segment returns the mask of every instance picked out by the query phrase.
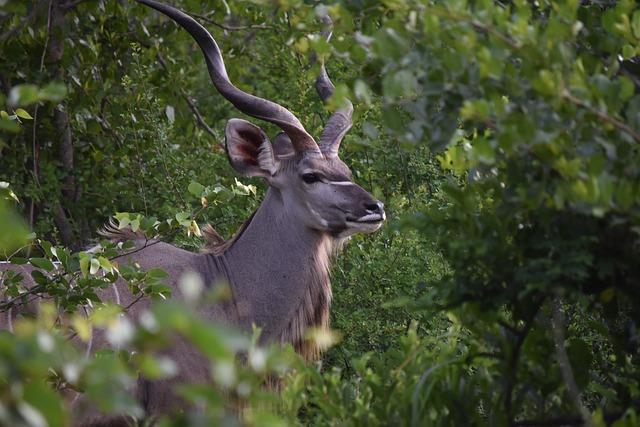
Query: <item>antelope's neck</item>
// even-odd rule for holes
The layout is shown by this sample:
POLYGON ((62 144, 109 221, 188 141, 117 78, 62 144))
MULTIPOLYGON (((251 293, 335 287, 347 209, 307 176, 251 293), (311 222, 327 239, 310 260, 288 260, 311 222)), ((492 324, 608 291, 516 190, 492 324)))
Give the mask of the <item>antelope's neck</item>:
POLYGON ((291 342, 296 347, 301 347, 305 330, 312 326, 326 326, 328 322, 328 313, 331 296, 329 277, 329 265, 333 241, 328 235, 310 229, 293 218, 286 211, 278 191, 270 188, 262 204, 245 230, 229 250, 223 255, 229 268, 230 279, 241 326, 248 327, 253 323, 262 328, 262 341, 271 341, 291 342))

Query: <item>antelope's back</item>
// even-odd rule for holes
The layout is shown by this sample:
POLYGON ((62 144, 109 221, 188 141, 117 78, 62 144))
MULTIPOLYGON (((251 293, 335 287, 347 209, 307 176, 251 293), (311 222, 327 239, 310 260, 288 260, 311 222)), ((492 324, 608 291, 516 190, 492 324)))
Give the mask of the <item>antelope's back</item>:
MULTIPOLYGON (((130 263, 137 264, 144 270, 155 268, 161 268, 169 275, 165 283, 172 287, 174 295, 180 291, 176 285, 186 270, 193 270, 197 268, 196 259, 199 255, 173 246, 163 242, 149 242, 146 246, 142 245, 133 250, 127 255, 122 256, 111 262, 121 265, 130 263)), ((34 294, 18 299, 7 296, 0 303, 0 329, 10 329, 13 320, 21 314, 36 314, 38 302, 43 299, 34 294), (13 301, 11 305, 6 304, 13 301)), ((136 301, 137 295, 132 294, 127 283, 120 279, 112 285, 102 289, 97 289, 96 293, 103 302, 110 301, 125 307, 136 301)), ((0 289, 4 287, 4 282, 13 271, 21 275, 21 287, 23 291, 28 291, 37 285, 31 274, 36 268, 30 265, 19 265, 4 262, 0 264, 0 289)), ((149 306, 149 302, 144 298, 131 306, 127 313, 131 318, 136 319, 141 310, 149 306)), ((41 270, 43 274, 48 275, 52 273, 41 270)))

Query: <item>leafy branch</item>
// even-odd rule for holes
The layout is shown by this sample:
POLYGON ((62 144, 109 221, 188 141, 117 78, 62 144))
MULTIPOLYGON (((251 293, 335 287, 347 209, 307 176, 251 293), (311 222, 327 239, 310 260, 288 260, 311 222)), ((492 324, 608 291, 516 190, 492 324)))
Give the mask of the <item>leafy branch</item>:
POLYGON ((561 97, 579 107, 587 110, 596 116, 601 120, 612 125, 633 138, 636 142, 640 143, 640 133, 627 124, 610 115, 606 112, 596 108, 588 103, 573 96, 567 89, 563 89, 561 93, 561 97))
POLYGON ((255 24, 240 26, 232 26, 225 24, 223 24, 213 20, 209 17, 204 15, 196 14, 192 14, 192 16, 196 17, 208 23, 218 27, 226 31, 242 31, 256 29, 272 29, 273 26, 266 24, 255 24))

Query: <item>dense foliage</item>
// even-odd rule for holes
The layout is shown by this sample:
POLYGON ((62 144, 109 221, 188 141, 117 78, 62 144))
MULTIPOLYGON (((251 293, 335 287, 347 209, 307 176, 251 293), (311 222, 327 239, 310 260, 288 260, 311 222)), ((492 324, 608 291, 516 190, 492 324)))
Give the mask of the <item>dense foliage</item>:
MULTIPOLYGON (((288 106, 316 136, 327 115, 313 89, 312 53, 324 57, 337 89, 330 108, 338 107, 346 95, 356 103, 355 125, 343 144, 342 157, 353 168, 356 181, 385 201, 390 221, 377 235, 352 239, 334 264, 332 325, 342 337, 316 365, 306 365, 287 350, 257 348, 254 340, 196 318, 191 306, 160 303, 143 326, 123 325, 118 314, 127 308, 97 301, 94 291, 122 277, 138 292, 160 298, 168 293, 161 272, 116 266, 112 261, 126 247, 106 244, 102 253, 82 252, 96 237, 95 230, 118 211, 120 221, 194 251, 203 244, 198 226, 209 222, 228 238, 259 204, 265 184, 234 177, 220 145, 225 121, 239 114, 213 90, 198 48, 183 30, 133 1, 69 0, 0 0, 0 250, 8 260, 54 271, 52 260, 63 265, 51 278, 33 273, 41 293, 54 297, 35 314, 0 334, 0 423, 10 425, 65 425, 69 415, 56 390, 82 390, 105 411, 140 414, 125 388, 140 372, 154 379, 172 375, 172 364, 159 354, 174 332, 187 337, 216 364, 211 387, 183 387, 180 393, 203 410, 164 421, 169 425, 208 425, 212 423, 378 425, 639 425, 640 389, 640 59, 640 9, 634 0, 617 1, 345 1, 329 4, 293 1, 266 2, 180 1, 171 2, 199 17, 221 44, 231 79, 244 89, 288 106), (70 336, 86 339, 89 328, 110 329, 116 349, 88 358, 69 341, 70 336), (320 15, 331 14, 336 28, 330 44, 318 37, 320 15), (284 377, 280 396, 259 386, 275 374, 284 377), (97 307, 88 319, 80 313, 88 298, 97 307)), ((30 296, 16 275, 3 273, 1 312, 30 296)), ((334 336, 315 337, 329 344, 334 336)))

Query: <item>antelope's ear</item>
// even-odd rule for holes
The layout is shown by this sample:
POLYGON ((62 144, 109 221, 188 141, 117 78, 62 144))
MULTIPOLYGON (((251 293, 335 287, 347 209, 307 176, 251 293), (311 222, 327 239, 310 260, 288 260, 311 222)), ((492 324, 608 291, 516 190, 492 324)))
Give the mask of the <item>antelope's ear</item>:
POLYGON ((226 150, 231 166, 239 173, 245 176, 260 176, 266 178, 273 176, 278 169, 278 164, 274 156, 273 149, 271 144, 266 134, 258 127, 244 120, 238 119, 231 119, 227 124, 225 131, 225 144, 226 150))

